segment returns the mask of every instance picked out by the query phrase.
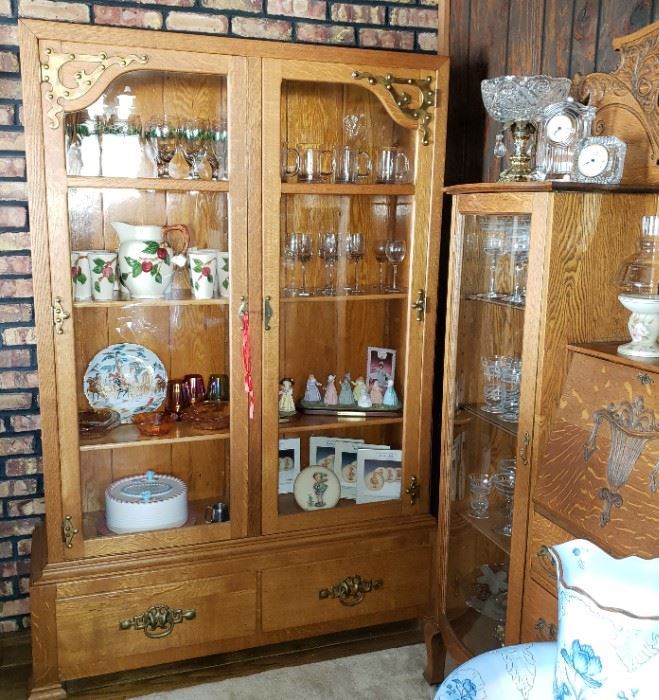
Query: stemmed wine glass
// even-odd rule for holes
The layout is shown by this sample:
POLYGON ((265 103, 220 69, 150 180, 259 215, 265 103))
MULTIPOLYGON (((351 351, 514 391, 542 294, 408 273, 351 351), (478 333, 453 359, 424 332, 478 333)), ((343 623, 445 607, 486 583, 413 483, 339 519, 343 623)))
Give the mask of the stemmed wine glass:
POLYGON ((207 135, 207 158, 212 170, 212 179, 217 180, 226 179, 227 175, 227 129, 226 122, 222 121, 214 121, 209 123, 206 133, 207 135))
POLYGON ((386 248, 387 240, 376 240, 373 246, 373 250, 375 258, 379 265, 379 277, 378 292, 385 292, 385 265, 388 260, 386 252, 386 248))
POLYGON ((509 242, 510 248, 510 253, 513 259, 513 293, 504 297, 505 300, 517 305, 523 305, 525 301, 526 291, 524 281, 524 272, 528 262, 529 240, 528 230, 527 232, 514 233, 511 237, 509 242))
POLYGON ((204 122, 202 120, 192 119, 186 120, 181 124, 180 130, 179 143, 181 151, 190 169, 188 179, 200 179, 199 169, 207 150, 206 131, 204 122))
POLYGON ((387 291, 392 292, 400 292, 401 290, 397 285, 397 273, 398 265, 403 262, 406 254, 406 244, 404 240, 400 239, 387 241, 385 248, 385 251, 387 259, 392 266, 393 271, 392 284, 387 291))
POLYGON ((365 243, 363 234, 359 233, 345 233, 345 250, 347 258, 354 263, 355 267, 354 285, 346 290, 349 294, 361 294, 362 290, 359 283, 359 262, 364 257, 365 251, 365 243))
POLYGON ((312 292, 307 289, 306 284, 306 266, 313 256, 313 240, 311 234, 307 233, 296 233, 295 236, 297 240, 296 247, 297 245, 297 259, 300 261, 302 269, 302 274, 301 287, 297 295, 300 296, 311 296, 312 292))
POLYGON ((492 478, 495 489, 500 492, 505 499, 505 512, 506 518, 503 526, 501 527, 500 532, 506 536, 512 536, 513 501, 516 475, 515 472, 509 472, 507 473, 497 473, 492 478))
POLYGON ((504 251, 506 240, 505 232, 501 227, 498 217, 489 217, 481 220, 480 227, 484 234, 482 244, 482 248, 486 255, 490 257, 488 291, 476 295, 480 298, 489 299, 499 299, 502 295, 496 291, 496 281, 497 265, 499 257, 504 251))
POLYGON ((338 256, 338 235, 334 232, 324 232, 319 235, 318 250, 319 257, 323 260, 325 268, 326 280, 325 287, 320 290, 321 295, 336 295, 336 290, 335 273, 338 256))
POLYGON ((298 244, 297 234, 293 233, 287 233, 285 239, 283 256, 284 264, 284 273, 287 277, 290 275, 288 282, 284 288, 284 294, 287 296, 298 296, 300 289, 296 283, 294 275, 295 271, 295 261, 297 260, 298 244))
POLYGON ((157 176, 160 178, 167 178, 171 177, 169 173, 169 165, 176 153, 179 141, 178 124, 174 119, 166 116, 154 118, 148 121, 145 128, 145 137, 153 152, 157 167, 157 176))

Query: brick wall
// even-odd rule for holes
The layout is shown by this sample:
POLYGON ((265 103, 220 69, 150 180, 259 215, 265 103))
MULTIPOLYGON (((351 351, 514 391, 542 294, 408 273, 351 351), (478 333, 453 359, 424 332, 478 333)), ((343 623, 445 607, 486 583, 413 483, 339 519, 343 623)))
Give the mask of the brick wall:
POLYGON ((96 4, 79 0, 61 2, 50 0, 0 0, 0 632, 14 631, 29 626, 29 581, 31 533, 44 508, 40 442, 28 211, 26 201, 24 143, 16 21, 18 16, 65 21, 214 34, 239 37, 384 49, 435 52, 437 40, 437 0, 367 0, 357 4, 320 0, 107 0, 96 4))

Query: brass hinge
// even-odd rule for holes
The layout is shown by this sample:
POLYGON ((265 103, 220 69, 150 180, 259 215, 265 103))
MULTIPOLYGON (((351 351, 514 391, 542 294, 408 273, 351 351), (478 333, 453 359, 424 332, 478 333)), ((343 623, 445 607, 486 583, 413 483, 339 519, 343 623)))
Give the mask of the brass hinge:
POLYGON ((421 486, 416 475, 412 475, 410 479, 410 485, 405 489, 405 493, 410 496, 410 501, 411 505, 414 505, 416 501, 420 496, 421 486))
POLYGON ((72 541, 74 536, 78 534, 79 530, 73 526, 72 516, 66 515, 64 518, 62 525, 62 539, 65 544, 66 548, 73 548, 72 541))
POLYGON ((273 311, 271 301, 271 296, 266 296, 264 300, 264 313, 263 311, 264 329, 265 331, 269 331, 271 329, 270 322, 273 316, 273 311))
POLYGON ((417 294, 417 298, 415 302, 411 304, 411 308, 416 311, 416 320, 421 322, 424 321, 426 309, 427 309, 427 298, 424 289, 419 289, 417 294))
POLYGON ((70 313, 63 309, 61 302, 63 301, 60 296, 55 297, 55 302, 52 306, 53 324, 55 327, 55 332, 58 334, 63 334, 63 327, 64 321, 70 318, 70 313))

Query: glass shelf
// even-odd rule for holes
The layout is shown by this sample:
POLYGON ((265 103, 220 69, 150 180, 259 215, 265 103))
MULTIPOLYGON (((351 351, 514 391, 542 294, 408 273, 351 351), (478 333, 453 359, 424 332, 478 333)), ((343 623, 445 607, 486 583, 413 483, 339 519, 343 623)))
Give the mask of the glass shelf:
POLYGON ((505 421, 499 417, 499 414, 496 414, 485 411, 475 404, 461 406, 461 409, 475 416, 500 429, 511 436, 517 436, 518 422, 513 422, 505 421))
POLYGON ((299 303, 316 302, 323 302, 366 301, 381 300, 385 301, 392 300, 407 299, 407 291, 402 291, 399 293, 368 293, 351 295, 347 294, 309 296, 305 297, 299 296, 290 296, 292 297, 283 296, 279 299, 281 303, 290 303, 295 302, 299 303))
POLYGON ((476 301, 487 304, 491 304, 507 308, 517 309, 523 311, 525 308, 525 304, 508 301, 504 299, 493 299, 485 298, 476 294, 468 294, 463 298, 470 301, 476 301))

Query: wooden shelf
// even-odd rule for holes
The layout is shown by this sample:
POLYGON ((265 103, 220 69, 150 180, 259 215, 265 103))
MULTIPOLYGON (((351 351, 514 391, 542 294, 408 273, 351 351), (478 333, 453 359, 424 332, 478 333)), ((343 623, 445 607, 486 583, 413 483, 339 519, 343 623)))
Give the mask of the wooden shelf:
POLYGON ((460 407, 460 410, 467 412, 479 418, 512 436, 516 436, 518 431, 518 423, 505 421, 498 417, 502 414, 496 414, 485 411, 475 404, 465 404, 460 407))
POLYGON ((494 508, 489 511, 490 514, 488 518, 478 519, 471 517, 468 513, 468 505, 462 503, 456 506, 456 512, 470 525, 505 553, 510 556, 511 546, 511 538, 499 532, 506 520, 506 516, 504 510, 494 508))
POLYGON ((230 298, 195 299, 189 290, 178 290, 160 298, 144 299, 120 298, 117 294, 112 300, 104 301, 87 300, 74 302, 74 308, 94 308, 113 307, 136 306, 152 307, 157 306, 182 306, 187 305, 204 306, 208 305, 213 306, 228 306, 230 302, 230 298))
POLYGON ((367 426, 389 424, 402 424, 403 420, 403 415, 398 415, 390 417, 385 416, 379 417, 343 417, 303 414, 299 414, 290 418, 287 422, 279 424, 279 433, 306 432, 316 430, 324 430, 343 427, 347 425, 354 425, 367 426))
POLYGON ((523 311, 525 308, 525 304, 516 303, 502 299, 491 299, 482 297, 477 294, 467 294, 464 298, 470 301, 476 301, 483 303, 490 304, 507 308, 515 309, 523 311))
POLYGON ((177 179, 173 178, 138 178, 91 176, 67 176, 67 187, 74 188, 123 189, 170 191, 229 192, 229 181, 177 179))
POLYGON ((343 183, 339 184, 327 183, 281 183, 281 190, 282 194, 306 194, 329 195, 350 195, 373 196, 381 195, 394 196, 402 196, 404 195, 413 196, 415 192, 415 187, 411 184, 357 184, 343 183))
POLYGON ((325 302, 364 301, 384 300, 385 301, 392 300, 407 299, 407 292, 402 289, 399 293, 367 293, 352 295, 348 294, 330 295, 318 295, 302 297, 289 296, 280 296, 280 303, 288 303, 295 302, 299 303, 314 302, 325 302))
POLYGON ((80 436, 80 451, 88 451, 122 448, 160 444, 171 444, 175 443, 230 439, 230 430, 218 431, 202 431, 191 427, 188 423, 178 422, 173 428, 171 432, 166 435, 156 437, 144 435, 132 424, 120 425, 107 433, 97 436, 80 436))

